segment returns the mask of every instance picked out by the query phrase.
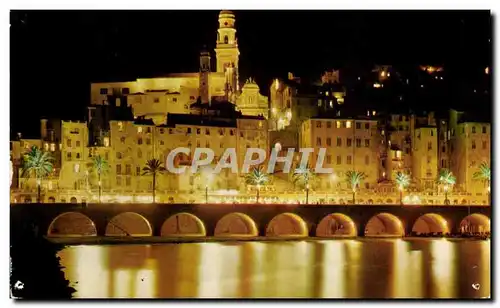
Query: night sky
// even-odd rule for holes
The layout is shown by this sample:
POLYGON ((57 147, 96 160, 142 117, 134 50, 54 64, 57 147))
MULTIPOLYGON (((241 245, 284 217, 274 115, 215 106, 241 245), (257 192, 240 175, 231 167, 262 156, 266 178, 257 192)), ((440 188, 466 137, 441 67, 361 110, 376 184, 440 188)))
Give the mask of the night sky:
MULTIPOLYGON (((10 40, 11 72, 11 132, 22 131, 26 136, 39 134, 39 120, 41 116, 68 119, 82 118, 89 99, 91 82, 97 81, 134 79, 140 77, 160 76, 172 72, 198 72, 198 54, 204 44, 212 53, 213 64, 215 57, 214 52, 218 11, 200 11, 12 11, 11 16, 10 40)), ((251 76, 255 78, 263 94, 267 93, 272 78, 284 76, 289 71, 301 77, 317 78, 324 70, 333 68, 369 70, 376 64, 392 64, 400 69, 411 68, 420 64, 444 65, 445 69, 457 82, 457 88, 478 83, 484 74, 484 68, 491 64, 491 20, 489 11, 405 11, 282 11, 235 11, 237 33, 240 51, 240 76, 242 81, 251 76)))

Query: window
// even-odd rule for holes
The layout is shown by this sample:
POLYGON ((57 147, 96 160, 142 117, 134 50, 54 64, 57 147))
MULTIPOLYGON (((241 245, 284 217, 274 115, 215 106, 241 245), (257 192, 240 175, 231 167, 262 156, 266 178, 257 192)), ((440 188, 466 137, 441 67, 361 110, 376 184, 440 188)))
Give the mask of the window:
POLYGON ((331 146, 331 139, 329 136, 326 140, 326 142, 327 146, 331 146))
POLYGON ((122 165, 118 164, 116 166, 116 173, 117 175, 121 175, 121 166, 122 165))
POLYGON ((194 96, 190 96, 190 100, 194 100, 196 98, 194 96))
POLYGON ((230 133, 231 134, 229 135, 234 136, 234 132, 231 128, 230 133))
POLYGON ((75 164, 74 167, 74 171, 75 173, 79 173, 80 167, 80 165, 79 164, 75 164))
POLYGON ((80 159, 80 153, 76 153, 76 158, 79 159, 80 159))
POLYGON ((351 138, 347 138, 347 147, 351 147, 352 145, 352 139, 351 138))
POLYGON ((487 148, 487 142, 486 141, 482 141, 482 148, 485 149, 487 148))
POLYGON ((363 184, 365 185, 365 189, 369 189, 370 188, 370 184, 366 182, 363 184))
POLYGON ((126 186, 131 186, 131 178, 130 177, 126 177, 126 186))
POLYGON ((151 139, 147 138, 146 140, 146 144, 149 145, 151 144, 151 139))
POLYGON ((224 144, 222 141, 220 144, 220 148, 224 148, 224 144))
POLYGON ((121 152, 116 152, 116 157, 117 159, 121 159, 122 157, 122 156, 121 152))
POLYGON ((100 94, 103 95, 107 95, 108 93, 108 89, 106 88, 101 88, 100 90, 100 94))
POLYGON ((476 127, 474 126, 472 126, 472 133, 475 134, 476 132, 476 127))
POLYGON ((196 128, 196 133, 197 135, 201 134, 201 129, 200 128, 196 128))
POLYGON ((244 136, 244 132, 242 131, 240 131, 240 137, 243 138, 244 136))
POLYGON ((365 123, 365 129, 369 129, 370 128, 370 124, 369 123, 365 123))
POLYGON ((432 150, 432 142, 428 142, 428 150, 432 150))
POLYGON ((361 129, 361 124, 362 123, 358 122, 356 124, 356 129, 361 129))
POLYGON ((320 121, 316 121, 316 126, 317 128, 321 128, 321 122, 320 121))
POLYGON ((173 102, 177 102, 177 98, 174 97, 173 100, 173 102))
POLYGON ((162 140, 160 140, 159 143, 160 145, 164 145, 164 141, 162 140))
POLYGON ((138 143, 139 145, 143 144, 143 141, 141 137, 138 138, 138 143))
POLYGON ((327 155, 326 158, 326 162, 327 164, 331 164, 331 155, 327 155))
POLYGON ((209 141, 206 141, 205 147, 208 148, 210 148, 210 144, 209 141))
POLYGON ((123 135, 120 139, 121 143, 124 144, 125 142, 125 138, 123 135))
POLYGON ((196 142, 197 145, 196 145, 199 149, 200 145, 200 141, 198 139, 196 142))
POLYGON ((123 122, 118 122, 118 128, 119 132, 122 132, 123 130, 123 122))
POLYGON ((148 134, 151 133, 151 127, 147 127, 146 131, 148 134))
POLYGON ((319 137, 317 137, 316 144, 317 146, 321 146, 321 138, 319 137))
POLYGON ((220 128, 219 131, 219 135, 222 136, 224 135, 224 129, 220 128))
POLYGON ((117 177, 116 184, 117 182, 117 186, 121 186, 122 184, 121 177, 117 177))
POLYGON ((71 152, 68 152, 67 155, 67 159, 70 160, 71 160, 71 152))
POLYGON ((482 133, 485 134, 486 134, 486 126, 483 126, 482 129, 482 133))
POLYGON ((142 126, 138 126, 137 129, 138 133, 142 133, 143 131, 143 130, 142 126))
POLYGON ((67 147, 71 147, 71 139, 67 139, 67 147))
POLYGON ((475 140, 472 140, 472 149, 476 149, 476 145, 475 140))
POLYGON ((164 129, 162 128, 159 129, 160 134, 164 134, 164 129))
POLYGON ((331 122, 327 122, 327 128, 331 128, 331 122))
POLYGON ((445 153, 446 151, 445 146, 442 146, 442 152, 445 153))
POLYGON ((366 155, 365 158, 365 165, 369 165, 369 162, 370 160, 368 155, 366 155))
POLYGON ((205 133, 206 135, 210 135, 210 129, 206 128, 205 133))
POLYGON ((430 132, 430 136, 433 136, 433 130, 431 128, 430 132))
POLYGON ((107 151, 105 154, 105 159, 108 160, 109 160, 109 154, 107 151))
POLYGON ((141 175, 141 167, 140 166, 136 166, 136 175, 139 176, 141 175))
POLYGON ((126 170, 125 171, 126 175, 131 175, 131 165, 127 164, 126 166, 126 170))
POLYGON ((341 156, 337 156, 337 165, 341 165, 341 156))
POLYGON ((347 157, 347 164, 351 164, 352 162, 352 158, 349 154, 347 157))
POLYGON ((337 146, 340 147, 341 147, 342 143, 342 139, 339 137, 337 137, 337 146))
POLYGON ((351 121, 346 121, 346 128, 351 128, 351 121))
POLYGON ((336 128, 341 128, 341 121, 336 121, 336 128))
POLYGON ((171 128, 169 128, 169 134, 173 134, 173 129, 171 128))
POLYGON ((122 90, 122 94, 129 94, 130 93, 130 89, 128 88, 123 88, 122 90))
POLYGON ((53 153, 55 150, 55 145, 56 144, 52 143, 50 145, 50 149, 53 153))
POLYGON ((361 147, 361 139, 360 138, 356 138, 356 147, 359 147, 357 148, 361 147))
POLYGON ((159 98, 154 98, 154 103, 159 103, 159 98))
POLYGON ((137 153, 138 158, 142 158, 142 151, 139 149, 137 153))
POLYGON ((369 139, 365 139, 365 147, 370 147, 370 140, 369 139))

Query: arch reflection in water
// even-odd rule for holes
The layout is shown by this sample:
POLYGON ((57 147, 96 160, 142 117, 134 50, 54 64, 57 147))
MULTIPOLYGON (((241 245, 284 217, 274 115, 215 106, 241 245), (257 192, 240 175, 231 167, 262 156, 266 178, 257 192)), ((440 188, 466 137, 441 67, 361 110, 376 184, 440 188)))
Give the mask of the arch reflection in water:
POLYGON ((466 217, 461 221, 460 226, 460 231, 463 233, 469 233, 467 232, 476 233, 487 233, 491 232, 490 223, 490 219, 486 216, 482 214, 476 213, 475 213, 466 217))
POLYGON ((448 223, 445 218, 438 214, 432 213, 428 213, 419 217, 412 227, 412 232, 419 234, 424 234, 441 233, 443 234, 451 232, 448 226, 448 223))
POLYGON ((81 213, 77 212, 67 212, 61 214, 54 219, 51 223, 47 231, 47 235, 51 237, 56 236, 74 237, 81 236, 96 236, 97 234, 96 228, 92 220, 85 215, 81 213))
POLYGON ((316 245, 316 249, 322 251, 322 273, 320 273, 320 277, 313 277, 313 279, 320 279, 320 288, 319 297, 326 298, 343 298, 346 294, 346 285, 345 247, 345 243, 340 241, 325 241, 323 244, 323 249, 319 249, 316 245))
POLYGON ((339 213, 335 213, 327 216, 322 219, 318 225, 316 229, 316 237, 353 237, 357 236, 357 232, 355 224, 353 220, 349 216, 339 213))
POLYGON ((400 237, 404 236, 404 228, 402 223, 400 219, 394 215, 387 213, 381 213, 374 216, 370 219, 366 225, 365 230, 365 236, 370 237, 400 237))
POLYGON ((126 212, 117 215, 110 220, 106 227, 105 235, 108 236, 151 236, 152 234, 152 229, 149 222, 146 218, 139 214, 132 212, 126 212))
POLYGON ((253 219, 247 215, 242 213, 230 213, 221 218, 217 223, 215 228, 214 235, 217 236, 258 236, 258 229, 253 219))

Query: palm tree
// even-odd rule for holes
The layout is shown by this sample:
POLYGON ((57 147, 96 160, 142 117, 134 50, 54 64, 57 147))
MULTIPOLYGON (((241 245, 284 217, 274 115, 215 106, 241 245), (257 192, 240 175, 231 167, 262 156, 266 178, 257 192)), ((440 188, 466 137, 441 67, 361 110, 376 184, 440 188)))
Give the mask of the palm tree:
POLYGON ((398 188, 400 192, 400 201, 401 205, 403 205, 403 201, 402 201, 404 189, 408 187, 410 183, 410 177, 408 174, 400 172, 399 171, 396 175, 395 181, 398 186, 398 188))
POLYGON ((105 174, 109 171, 109 165, 107 161, 102 157, 99 155, 93 157, 91 163, 91 167, 90 165, 91 170, 97 174, 98 178, 98 186, 99 190, 98 193, 98 197, 99 203, 101 203, 101 199, 102 185, 101 176, 105 174))
POLYGON ((490 166, 485 162, 484 162, 479 166, 479 170, 473 174, 473 179, 478 180, 484 181, 487 185, 488 193, 489 196, 490 194, 490 189, 491 173, 490 166))
POLYGON ((43 151, 34 145, 30 150, 30 151, 23 155, 22 177, 32 177, 36 178, 37 186, 37 202, 40 203, 41 201, 41 180, 49 175, 53 170, 53 163, 54 159, 50 153, 50 152, 43 151))
POLYGON ((306 166, 301 166, 295 170, 293 176, 293 181, 294 185, 298 184, 306 189, 306 206, 308 203, 308 197, 309 193, 310 185, 315 176, 314 172, 309 168, 306 166))
POLYGON ((147 160, 146 165, 143 169, 143 175, 152 175, 153 177, 153 203, 155 203, 155 197, 156 181, 156 177, 158 174, 162 174, 167 170, 162 166, 162 162, 157 159, 153 158, 155 159, 147 160))
POLYGON ((355 202, 355 198, 356 190, 359 186, 362 180, 366 179, 366 174, 362 172, 354 171, 348 171, 346 174, 346 181, 351 187, 353 194, 353 205, 355 202))
POLYGON ((456 182, 456 178, 449 169, 444 168, 440 170, 437 180, 437 184, 439 185, 443 185, 444 186, 445 196, 445 204, 449 204, 448 195, 449 186, 453 186, 456 182))
POLYGON ((258 166, 260 167, 254 167, 252 171, 253 172, 248 173, 245 178, 245 181, 247 185, 255 185, 257 188, 257 193, 256 204, 257 202, 258 204, 259 200, 260 187, 266 185, 269 181, 269 177, 267 173, 265 173, 262 166, 258 166))

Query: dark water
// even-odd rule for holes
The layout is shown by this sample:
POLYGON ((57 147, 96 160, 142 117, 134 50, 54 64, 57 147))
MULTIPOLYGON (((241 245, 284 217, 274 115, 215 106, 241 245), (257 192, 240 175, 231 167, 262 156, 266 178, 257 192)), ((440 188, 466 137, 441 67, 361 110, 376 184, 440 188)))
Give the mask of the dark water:
POLYGON ((490 296, 490 241, 427 239, 404 240, 400 239, 351 239, 347 240, 320 240, 285 242, 196 243, 178 244, 85 246, 71 246, 60 252, 66 275, 77 290, 76 297, 87 298, 179 298, 257 297, 374 298, 477 298, 490 296))

